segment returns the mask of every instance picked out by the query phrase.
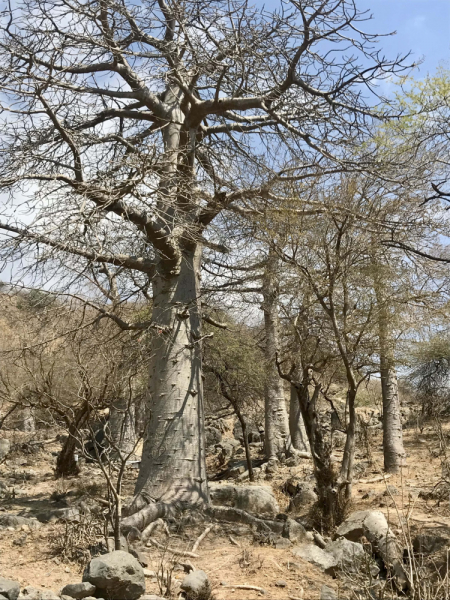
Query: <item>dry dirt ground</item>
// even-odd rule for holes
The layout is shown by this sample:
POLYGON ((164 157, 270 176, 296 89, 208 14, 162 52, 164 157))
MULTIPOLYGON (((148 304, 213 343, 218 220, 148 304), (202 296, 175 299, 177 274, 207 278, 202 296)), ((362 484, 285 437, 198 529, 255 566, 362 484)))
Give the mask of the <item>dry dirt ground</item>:
MULTIPOLYGON (((217 600, 252 600, 263 595, 255 591, 243 591, 232 586, 241 585, 259 586, 265 590, 264 598, 276 600, 298 599, 317 600, 324 583, 337 590, 340 584, 309 564, 293 556, 291 551, 255 544, 249 536, 234 536, 239 546, 234 545, 221 526, 217 526, 202 542, 197 552, 199 557, 190 559, 196 567, 204 570, 210 577, 217 600), (278 587, 284 581, 285 587, 278 587)), ((439 443, 434 427, 428 426, 421 434, 414 429, 405 430, 407 462, 401 474, 384 481, 381 475, 382 456, 381 435, 377 432, 371 443, 373 465, 360 474, 354 486, 354 501, 352 509, 378 509, 385 513, 396 531, 400 533, 406 519, 416 529, 440 526, 450 527, 450 510, 448 497, 443 500, 426 499, 427 493, 432 491, 442 478, 442 460, 439 454, 439 443), (395 487, 394 495, 386 495, 386 485, 395 487)), ((106 498, 100 470, 94 466, 85 466, 80 477, 56 482, 53 476, 54 455, 61 446, 56 442, 33 455, 15 454, 0 466, 0 481, 5 481, 14 492, 14 497, 0 500, 0 511, 29 516, 56 506, 64 505, 65 499, 82 494, 106 498)), ((19 581, 22 586, 28 585, 57 592, 66 584, 81 580, 82 565, 64 556, 64 539, 65 525, 60 522, 50 522, 35 530, 27 528, 0 530, 0 575, 19 581)), ((282 467, 274 479, 259 482, 272 485, 282 509, 286 509, 289 500, 281 491, 281 484, 294 474, 302 477, 311 473, 311 462, 305 459, 299 466, 291 468, 282 467)), ((190 550, 198 534, 204 530, 206 524, 201 524, 173 535, 168 543, 175 548, 190 550)), ((150 547, 147 551, 149 562, 148 569, 158 573, 168 565, 168 553, 150 547)), ((155 577, 147 577, 147 589, 148 593, 161 593, 155 577)), ((136 471, 130 470, 127 475, 126 490, 131 494, 136 471)), ((367 460, 366 452, 360 447, 355 462, 367 460)), ((175 582, 185 576, 181 570, 174 570, 172 576, 175 582)), ((81 531, 79 526, 68 532, 74 537, 81 531)), ((159 538, 164 543, 162 531, 159 538)), ((210 470, 214 464, 210 459, 210 470)))

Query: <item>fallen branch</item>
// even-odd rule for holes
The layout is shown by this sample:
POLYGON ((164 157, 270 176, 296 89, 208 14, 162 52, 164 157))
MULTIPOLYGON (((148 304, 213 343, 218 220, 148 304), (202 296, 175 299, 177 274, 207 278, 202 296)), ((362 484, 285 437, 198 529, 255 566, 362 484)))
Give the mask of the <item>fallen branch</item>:
POLYGON ((239 542, 237 542, 230 534, 229 538, 230 542, 235 546, 239 547, 240 548, 241 546, 239 542))
POLYGON ((212 529, 214 529, 214 525, 211 525, 198 537, 192 548, 192 552, 196 552, 200 544, 205 538, 212 529))
POLYGON ((192 552, 179 550, 164 546, 165 545, 161 544, 152 538, 151 537, 148 541, 147 547, 150 545, 148 544, 152 545, 157 548, 171 553, 178 556, 186 556, 192 558, 199 558, 199 555, 192 552))
POLYGON ((245 585, 230 585, 228 584, 222 587, 237 589, 252 591, 256 591, 261 593, 264 594, 266 593, 265 589, 257 586, 249 585, 243 584, 245 585))
POLYGON ((353 483, 359 483, 366 484, 379 482, 388 479, 393 476, 391 475, 393 474, 384 474, 386 475, 382 475, 374 477, 370 479, 360 479, 360 480, 356 482, 356 481, 353 483))

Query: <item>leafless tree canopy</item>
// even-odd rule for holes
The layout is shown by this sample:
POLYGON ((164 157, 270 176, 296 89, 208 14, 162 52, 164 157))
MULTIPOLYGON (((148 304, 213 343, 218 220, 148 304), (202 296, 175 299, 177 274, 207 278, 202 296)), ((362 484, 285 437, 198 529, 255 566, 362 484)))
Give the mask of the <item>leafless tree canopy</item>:
POLYGON ((376 49, 376 36, 360 34, 361 19, 353 0, 320 1, 312 0, 290 1, 272 13, 249 7, 248 2, 146 1, 138 3, 105 1, 93 2, 29 0, 3 13, 0 42, 2 127, 1 188, 14 194, 13 207, 24 202, 31 215, 24 221, 10 218, 11 210, 6 209, 1 226, 13 246, 23 239, 36 244, 40 258, 47 258, 49 248, 71 253, 70 265, 88 260, 128 269, 147 276, 154 273, 155 255, 166 273, 178 271, 182 244, 201 241, 206 227, 219 212, 275 202, 275 185, 329 170, 360 169, 371 164, 371 149, 355 154, 372 121, 369 105, 374 103, 375 82, 401 69, 397 60, 387 62, 376 49))

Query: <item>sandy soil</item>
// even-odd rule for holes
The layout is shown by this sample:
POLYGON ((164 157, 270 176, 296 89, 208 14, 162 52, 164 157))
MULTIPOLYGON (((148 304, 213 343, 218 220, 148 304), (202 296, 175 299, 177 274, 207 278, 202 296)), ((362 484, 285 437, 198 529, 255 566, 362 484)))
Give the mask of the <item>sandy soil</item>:
MULTIPOLYGON (((201 568, 210 576, 217 600, 251 600, 262 596, 260 592, 235 589, 236 584, 259 586, 265 590, 264 598, 278 600, 297 598, 317 600, 323 583, 337 589, 338 583, 307 563, 293 556, 290 550, 279 550, 272 547, 256 545, 248 536, 236 538, 241 547, 236 547, 219 525, 204 540, 198 550, 199 558, 191 559, 196 568, 201 568)), ((354 501, 352 509, 376 509, 384 511, 398 534, 408 521, 413 528, 440 526, 450 527, 450 511, 448 498, 442 500, 419 498, 419 492, 430 492, 441 479, 441 459, 438 454, 439 442, 432 427, 428 427, 421 434, 412 429, 405 431, 405 445, 408 457, 402 473, 385 481, 381 474, 382 456, 381 433, 377 432, 372 441, 373 465, 360 475, 354 486, 354 501), (390 495, 386 493, 386 485, 395 486, 397 493, 390 495)), ((100 471, 92 466, 86 467, 80 477, 63 481, 55 481, 53 477, 54 454, 60 447, 57 442, 30 456, 17 454, 0 465, 0 479, 14 489, 14 498, 0 500, 0 511, 28 516, 65 503, 65 499, 55 502, 55 493, 62 497, 69 492, 74 495, 88 493, 102 497, 104 490, 100 471)), ((65 525, 59 522, 42 524, 40 529, 30 531, 26 525, 19 529, 0 530, 0 576, 18 580, 24 586, 29 585, 58 592, 64 584, 80 581, 82 566, 63 557, 57 543, 65 531, 65 525)), ((287 507, 288 499, 281 491, 281 486, 288 477, 296 475, 303 477, 311 473, 311 461, 305 460, 301 465, 291 468, 283 467, 273 480, 259 482, 272 485, 282 509, 287 507)), ((204 524, 171 537, 170 546, 190 551, 197 535, 205 528, 204 524)), ((159 572, 168 565, 167 553, 150 547, 146 552, 149 559, 148 569, 159 572)), ((147 577, 147 592, 161 593, 156 578, 147 577)), ((131 495, 136 471, 129 471, 125 490, 131 495)), ((175 582, 183 578, 184 572, 174 569, 172 576, 175 582)), ((367 459, 363 449, 358 449, 356 463, 367 459)))

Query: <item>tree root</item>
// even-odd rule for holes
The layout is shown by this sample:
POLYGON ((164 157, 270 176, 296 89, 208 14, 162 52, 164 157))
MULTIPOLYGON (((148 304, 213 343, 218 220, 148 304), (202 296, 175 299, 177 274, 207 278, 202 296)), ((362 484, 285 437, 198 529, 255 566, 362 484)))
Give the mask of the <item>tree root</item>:
POLYGON ((230 507, 216 506, 210 506, 204 511, 207 515, 219 521, 248 524, 255 527, 259 531, 263 531, 267 533, 276 533, 282 535, 285 525, 284 521, 270 520, 265 520, 258 518, 243 510, 230 507))
POLYGON ((165 503, 155 503, 153 504, 148 504, 135 513, 122 520, 121 529, 123 534, 127 535, 132 530, 136 529, 142 532, 151 523, 167 515, 173 506, 165 503))

